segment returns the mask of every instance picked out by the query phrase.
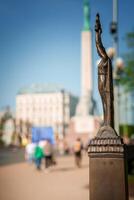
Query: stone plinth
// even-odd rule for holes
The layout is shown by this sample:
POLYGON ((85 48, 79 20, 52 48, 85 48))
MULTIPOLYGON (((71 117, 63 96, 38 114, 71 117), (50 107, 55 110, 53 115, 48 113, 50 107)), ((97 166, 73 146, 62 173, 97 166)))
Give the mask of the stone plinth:
POLYGON ((90 194, 89 193, 90 198, 88 199, 93 200, 127 200, 128 192, 126 182, 127 184, 125 172, 126 172, 125 153, 125 147, 121 139, 114 131, 111 127, 102 127, 96 137, 90 141, 89 148, 88 147, 89 161, 90 165, 89 168, 90 184, 89 188, 90 194))
POLYGON ((69 144, 73 144, 74 142, 78 137, 82 139, 83 144, 87 145, 90 139, 91 139, 96 136, 96 134, 100 126, 100 119, 98 117, 90 116, 86 116, 84 117, 80 116, 76 116, 72 118, 70 123, 68 131, 66 135, 66 138, 69 144))

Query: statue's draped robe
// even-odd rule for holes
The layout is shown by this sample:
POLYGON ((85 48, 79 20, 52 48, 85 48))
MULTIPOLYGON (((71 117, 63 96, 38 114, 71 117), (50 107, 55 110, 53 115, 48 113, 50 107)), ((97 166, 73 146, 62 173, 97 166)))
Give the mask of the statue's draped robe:
POLYGON ((111 61, 106 52, 104 47, 103 46, 101 39, 101 32, 102 34, 101 26, 99 22, 98 20, 98 22, 95 29, 96 29, 96 45, 99 56, 102 58, 98 66, 98 86, 100 94, 102 100, 104 116, 104 124, 102 125, 111 126, 113 129, 114 127, 114 122, 113 115, 114 117, 113 95, 113 86, 112 79, 113 81, 112 74, 112 66, 111 61))

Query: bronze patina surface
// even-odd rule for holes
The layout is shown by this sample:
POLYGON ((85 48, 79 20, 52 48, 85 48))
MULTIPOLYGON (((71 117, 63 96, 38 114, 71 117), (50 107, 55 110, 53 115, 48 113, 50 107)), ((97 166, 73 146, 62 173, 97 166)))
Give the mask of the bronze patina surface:
POLYGON ((113 87, 112 64, 110 59, 107 54, 105 49, 102 43, 101 37, 102 31, 101 25, 99 17, 99 13, 96 16, 96 23, 95 27, 96 37, 96 45, 97 51, 101 59, 101 60, 98 66, 98 87, 102 102, 103 106, 104 122, 100 128, 95 138, 90 141, 88 149, 89 159, 89 192, 90 190, 89 199, 92 200, 128 200, 127 181, 126 176, 125 153, 125 147, 122 140, 120 136, 118 136, 114 128, 114 102, 113 87))

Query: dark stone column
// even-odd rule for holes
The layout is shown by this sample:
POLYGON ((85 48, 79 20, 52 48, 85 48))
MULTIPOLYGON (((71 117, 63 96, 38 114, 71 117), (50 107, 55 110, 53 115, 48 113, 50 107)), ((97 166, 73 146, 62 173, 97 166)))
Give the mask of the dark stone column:
POLYGON ((98 84, 99 90, 101 97, 103 106, 104 118, 104 123, 97 134, 95 138, 90 141, 88 149, 89 161, 89 193, 90 191, 89 198, 91 200, 128 200, 128 195, 126 171, 126 164, 125 162, 126 158, 125 151, 125 147, 122 140, 120 136, 119 137, 114 129, 114 118, 113 95, 113 88, 112 69, 112 65, 110 59, 107 55, 105 49, 102 44, 101 37, 102 31, 98 13, 96 19, 95 32, 96 30, 96 45, 99 56, 102 58, 98 66, 98 84))

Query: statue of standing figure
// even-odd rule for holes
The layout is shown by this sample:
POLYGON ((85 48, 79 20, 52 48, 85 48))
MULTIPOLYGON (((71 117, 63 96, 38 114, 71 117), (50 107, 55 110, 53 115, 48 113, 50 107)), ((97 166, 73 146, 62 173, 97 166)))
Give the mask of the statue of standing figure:
POLYGON ((114 108, 113 101, 114 103, 113 90, 113 83, 112 68, 112 64, 110 59, 108 56, 102 43, 101 36, 102 31, 99 16, 99 14, 97 14, 96 17, 96 23, 95 27, 96 35, 96 43, 97 51, 99 55, 101 58, 101 60, 98 66, 98 85, 99 91, 101 98, 103 106, 104 119, 104 123, 103 126, 109 126, 113 128, 114 130, 114 108))

